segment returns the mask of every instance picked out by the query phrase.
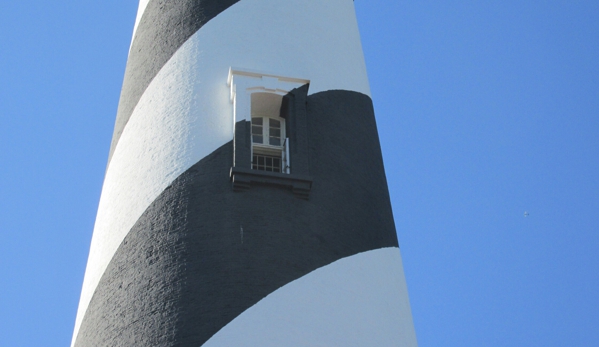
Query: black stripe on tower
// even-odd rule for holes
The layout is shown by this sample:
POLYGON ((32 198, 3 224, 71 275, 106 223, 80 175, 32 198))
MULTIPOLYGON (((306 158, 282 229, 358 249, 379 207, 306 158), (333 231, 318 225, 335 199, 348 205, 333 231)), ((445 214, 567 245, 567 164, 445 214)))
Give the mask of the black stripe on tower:
POLYGON ((75 346, 200 346, 241 313, 284 285, 334 261, 362 252, 388 247, 398 247, 371 99, 363 94, 347 91, 329 91, 307 96, 306 120, 308 157, 313 184, 309 200, 299 199, 289 190, 273 185, 252 186, 249 190, 238 193, 233 191, 228 177, 233 155, 233 144, 228 143, 200 161, 181 176, 155 200, 138 221, 120 246, 99 283, 85 315, 76 342, 75 346))
POLYGON ((138 25, 131 47, 124 78, 109 156, 109 163, 121 135, 134 109, 147 87, 165 64, 182 45, 205 24, 239 0, 179 0, 175 1, 159 0, 150 0, 138 25))

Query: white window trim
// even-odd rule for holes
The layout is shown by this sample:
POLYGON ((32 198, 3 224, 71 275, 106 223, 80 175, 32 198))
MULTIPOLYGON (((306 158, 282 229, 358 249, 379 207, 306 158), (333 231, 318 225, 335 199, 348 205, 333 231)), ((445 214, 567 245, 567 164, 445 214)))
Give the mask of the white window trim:
MULTIPOLYGON (((251 123, 251 94, 258 92, 265 93, 271 93, 283 96, 287 95, 290 91, 310 83, 310 79, 290 77, 241 68, 230 67, 227 82, 230 92, 230 101, 233 105, 233 133, 235 130, 235 124, 240 121, 245 120, 251 123)), ((286 136, 285 131, 285 124, 283 124, 281 140, 283 142, 281 147, 256 144, 257 147, 268 148, 282 150, 282 172, 287 174, 291 173, 289 158, 289 140, 286 136)), ((254 145, 252 140, 252 147, 251 154, 253 157, 253 149, 254 145)))
POLYGON ((268 118, 269 126, 265 126, 263 121, 262 129, 263 143, 253 143, 253 129, 252 132, 252 144, 258 147, 278 149, 282 149, 286 138, 286 121, 284 118, 267 116, 256 115, 251 118, 262 118, 264 122, 268 118), (280 127, 281 135, 280 137, 281 141, 281 145, 277 146, 278 145, 271 145, 270 142, 270 119, 273 119, 281 123, 281 129, 280 127))
POLYGON ((267 155, 280 157, 281 161, 281 173, 290 173, 290 166, 287 160, 289 157, 289 144, 285 132, 286 121, 284 118, 267 116, 254 115, 252 118, 260 118, 263 120, 262 131, 263 143, 253 143, 253 124, 252 122, 251 135, 251 155, 253 159, 255 147, 258 151, 258 155, 267 155), (278 120, 281 124, 280 133, 281 131, 281 146, 271 145, 270 142, 270 119, 278 120), (268 120, 268 126, 265 126, 264 120, 268 120))
POLYGON ((251 94, 257 92, 265 92, 277 94, 283 96, 287 94, 294 89, 310 83, 310 80, 301 78, 287 77, 270 73, 261 72, 253 70, 230 67, 227 84, 230 90, 230 101, 234 106, 233 128, 236 122, 243 120, 251 121, 251 94))

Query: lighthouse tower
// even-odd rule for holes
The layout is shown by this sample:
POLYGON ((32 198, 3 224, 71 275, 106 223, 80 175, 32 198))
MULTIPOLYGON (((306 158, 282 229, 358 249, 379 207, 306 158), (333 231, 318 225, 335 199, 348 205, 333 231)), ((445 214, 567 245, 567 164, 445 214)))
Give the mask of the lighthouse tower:
POLYGON ((96 222, 72 340, 74 347, 123 346, 261 346, 417 346, 356 18, 353 0, 140 0, 96 222))

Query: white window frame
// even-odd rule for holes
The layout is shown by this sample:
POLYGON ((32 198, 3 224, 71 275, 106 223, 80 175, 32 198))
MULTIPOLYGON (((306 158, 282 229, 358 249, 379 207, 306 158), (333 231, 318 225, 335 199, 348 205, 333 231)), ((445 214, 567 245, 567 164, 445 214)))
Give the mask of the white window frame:
POLYGON ((267 150, 270 148, 275 149, 282 149, 285 145, 284 143, 286 139, 286 132, 285 128, 286 124, 285 118, 268 116, 254 115, 252 118, 252 126, 254 125, 253 120, 255 118, 261 118, 263 121, 262 129, 263 143, 257 143, 253 142, 253 129, 252 132, 252 144, 257 147, 264 148, 267 150), (270 145, 270 120, 272 119, 280 122, 281 126, 280 130, 281 134, 280 138, 282 143, 279 145, 270 145), (267 119, 269 125, 267 126, 264 124, 267 119))
MULTIPOLYGON (((240 121, 245 120, 251 123, 251 95, 256 92, 267 93, 271 93, 283 96, 287 95, 291 91, 311 82, 307 79, 290 77, 246 69, 230 67, 227 83, 230 91, 230 101, 233 105, 233 131, 234 133, 236 123, 240 121)), ((287 174, 291 173, 291 164, 289 161, 289 139, 285 136, 285 119, 277 118, 283 121, 281 129, 282 133, 281 139, 283 143, 281 156, 283 165, 282 172, 287 174)), ((257 145, 258 147, 267 149, 269 145, 257 145)), ((252 158, 254 145, 252 140, 252 158)))
POLYGON ((251 156, 253 160, 254 150, 257 149, 258 155, 264 155, 278 157, 281 159, 281 163, 280 172, 285 173, 290 173, 290 166, 287 160, 289 148, 288 139, 285 135, 285 129, 286 119, 279 117, 265 116, 259 115, 252 115, 252 128, 250 136, 252 137, 251 156), (280 122, 281 126, 280 130, 281 134, 280 138, 281 142, 280 146, 270 144, 270 120, 273 119, 280 122), (255 143, 253 140, 253 118, 259 118, 263 119, 262 130, 263 143, 255 143), (265 126, 265 121, 268 121, 268 126, 265 126))

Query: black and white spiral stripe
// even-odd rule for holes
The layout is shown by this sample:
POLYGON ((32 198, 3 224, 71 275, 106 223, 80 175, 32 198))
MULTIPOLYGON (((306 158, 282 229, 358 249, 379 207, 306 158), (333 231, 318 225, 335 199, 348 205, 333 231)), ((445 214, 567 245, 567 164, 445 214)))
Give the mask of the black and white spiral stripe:
POLYGON ((366 72, 352 0, 141 0, 128 60, 104 185, 100 202, 71 346, 281 346, 330 345, 417 346, 390 204, 366 72), (228 175, 233 153, 233 111, 226 82, 231 65, 288 76, 302 76, 311 80, 307 99, 310 163, 313 186, 309 201, 295 198, 291 192, 267 186, 241 193, 232 192, 228 175))

